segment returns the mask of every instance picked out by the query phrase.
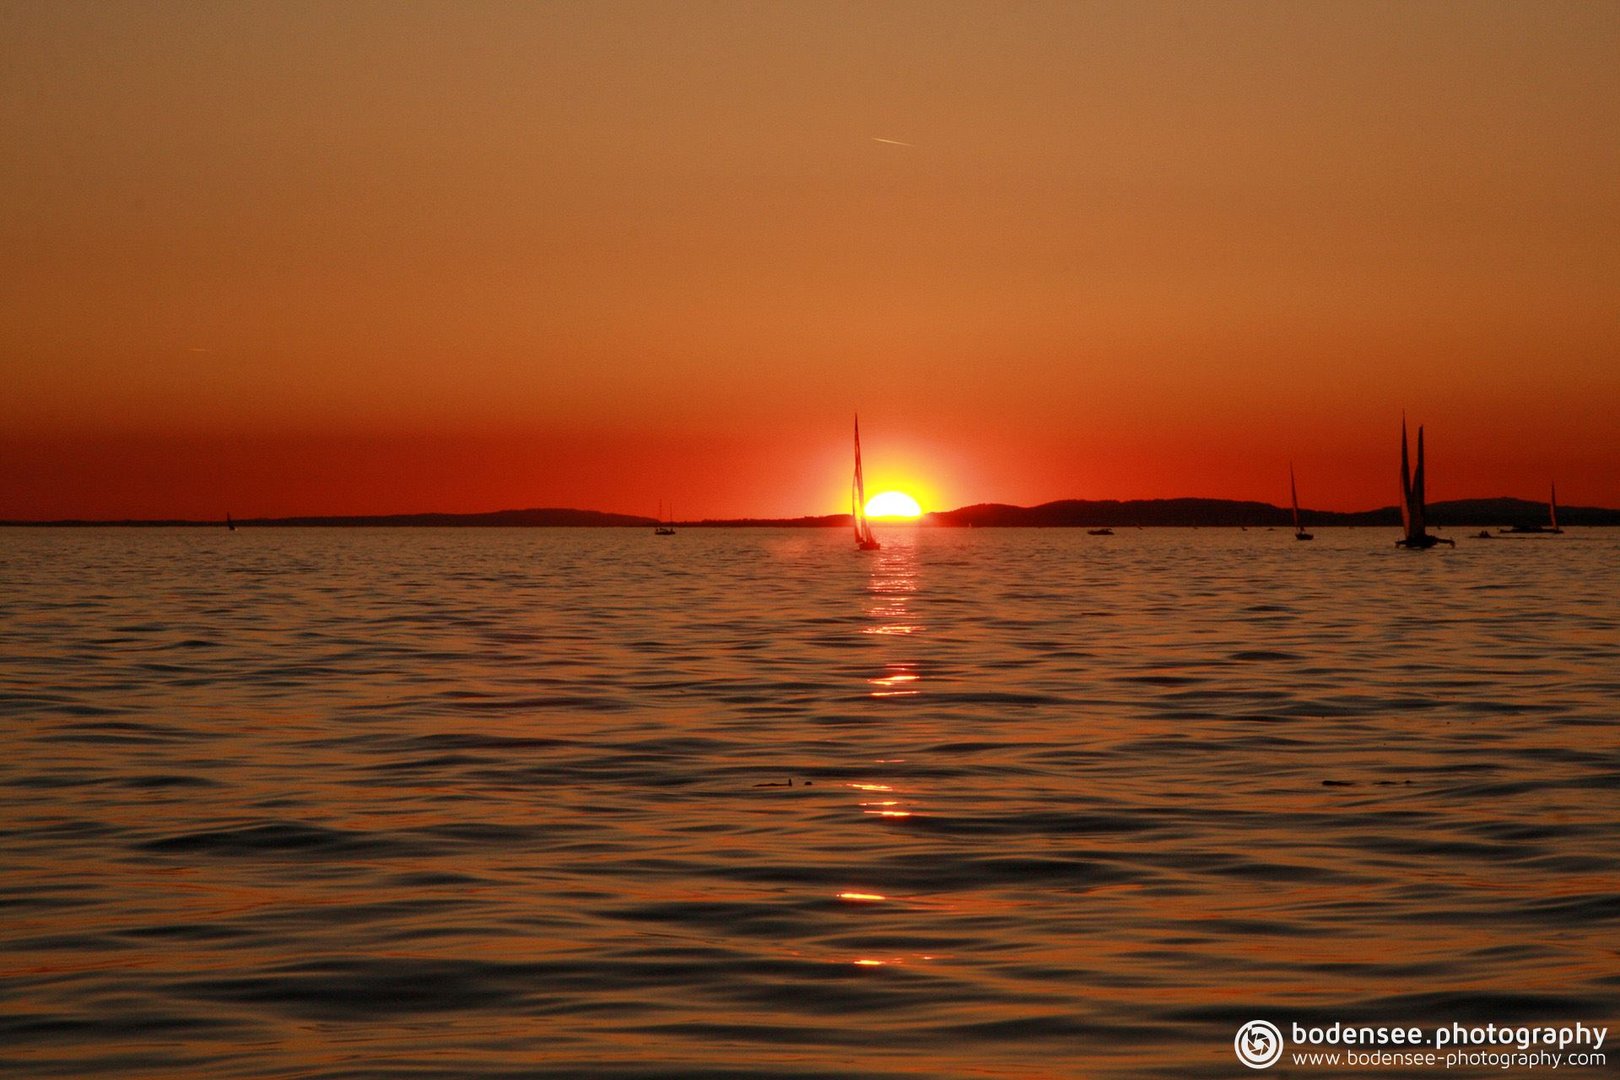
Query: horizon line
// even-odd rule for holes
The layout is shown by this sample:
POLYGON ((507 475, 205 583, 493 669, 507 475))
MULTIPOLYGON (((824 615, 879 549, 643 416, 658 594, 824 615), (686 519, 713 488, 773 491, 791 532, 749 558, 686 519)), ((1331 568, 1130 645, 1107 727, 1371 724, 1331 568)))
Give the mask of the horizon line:
MULTIPOLYGON (((42 519, 0 518, 0 527, 99 526, 220 526, 229 520, 238 525, 253 524, 384 521, 390 519, 453 518, 482 518, 526 514, 567 514, 617 519, 607 524, 615 527, 658 523, 658 517, 577 507, 535 506, 466 511, 402 511, 371 513, 297 513, 272 516, 237 517, 229 511, 216 518, 162 517, 125 517, 105 518, 59 517, 42 519)), ((1285 507, 1261 500, 1195 496, 1122 499, 1090 499, 1066 497, 1028 505, 999 502, 975 502, 951 509, 929 510, 913 519, 875 518, 889 524, 923 524, 931 517, 982 509, 1033 511, 1065 504, 1120 506, 1135 504, 1202 503, 1214 506, 1263 508, 1285 514, 1291 512, 1285 507)), ((749 523, 801 523, 849 520, 852 515, 846 512, 781 516, 743 516, 678 519, 673 523, 692 526, 749 523)), ((1430 510, 1456 504, 1513 502, 1541 508, 1548 505, 1547 500, 1503 495, 1449 499, 1429 504, 1430 510)), ((1380 506, 1351 511, 1299 508, 1302 515, 1353 518, 1397 511, 1397 502, 1380 506)), ((1620 514, 1620 508, 1560 505, 1560 512, 1620 514)))

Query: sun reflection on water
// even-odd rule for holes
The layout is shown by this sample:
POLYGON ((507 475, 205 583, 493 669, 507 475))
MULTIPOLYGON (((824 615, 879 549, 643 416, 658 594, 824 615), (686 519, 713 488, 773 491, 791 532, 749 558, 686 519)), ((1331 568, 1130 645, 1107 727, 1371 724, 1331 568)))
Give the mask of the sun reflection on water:
MULTIPOLYGON (((913 602, 920 593, 922 582, 918 535, 914 532, 902 540, 898 537, 870 562, 865 589, 867 623, 860 628, 862 634, 899 640, 873 642, 878 658, 877 670, 865 678, 867 697, 880 701, 900 701, 922 697, 925 678, 917 650, 923 643, 917 638, 926 630, 913 611, 913 602)), ((896 820, 910 818, 914 813, 898 798, 859 801, 858 808, 864 817, 896 820)), ((878 782, 859 782, 846 785, 857 792, 875 794, 893 793, 892 785, 878 782)), ((904 760, 900 758, 879 758, 879 764, 898 764, 904 760)))
POLYGON ((888 624, 866 628, 861 632, 871 635, 908 635, 915 632, 921 628, 908 624, 888 624))
POLYGON ((872 562, 866 590, 869 597, 866 613, 876 624, 863 627, 862 632, 869 635, 900 636, 915 634, 924 629, 916 620, 909 604, 910 598, 919 591, 920 578, 915 534, 906 542, 893 542, 872 562))
POLYGON ((915 696, 921 691, 908 685, 919 681, 920 677, 909 662, 885 664, 885 670, 888 674, 866 680, 876 689, 869 692, 870 696, 877 698, 915 696))

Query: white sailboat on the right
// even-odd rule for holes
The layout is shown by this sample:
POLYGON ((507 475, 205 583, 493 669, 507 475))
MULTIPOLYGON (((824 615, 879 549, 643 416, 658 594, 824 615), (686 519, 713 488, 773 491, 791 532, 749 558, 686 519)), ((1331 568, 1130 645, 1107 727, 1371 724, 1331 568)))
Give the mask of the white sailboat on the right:
POLYGON ((1441 543, 1455 547, 1454 541, 1429 534, 1426 530, 1426 515, 1424 499, 1425 475, 1423 426, 1419 427, 1417 441, 1417 463, 1415 471, 1409 470, 1408 447, 1405 417, 1403 413, 1401 440, 1401 517, 1404 535, 1402 539, 1395 542, 1396 546, 1416 550, 1423 550, 1441 543))

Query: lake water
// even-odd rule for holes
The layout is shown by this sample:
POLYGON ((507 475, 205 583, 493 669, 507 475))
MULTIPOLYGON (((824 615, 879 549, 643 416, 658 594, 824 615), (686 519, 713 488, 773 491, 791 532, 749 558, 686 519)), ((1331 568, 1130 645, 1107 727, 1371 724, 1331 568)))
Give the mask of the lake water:
POLYGON ((1599 530, 1399 552, 1391 529, 1322 529, 1310 545, 1281 530, 894 530, 879 553, 855 553, 844 530, 437 530, 0 530, 0 1074, 9 1077, 1131 1077, 1244 1075, 1231 1041, 1243 1021, 1438 1024, 1620 1021, 1620 533, 1599 530))

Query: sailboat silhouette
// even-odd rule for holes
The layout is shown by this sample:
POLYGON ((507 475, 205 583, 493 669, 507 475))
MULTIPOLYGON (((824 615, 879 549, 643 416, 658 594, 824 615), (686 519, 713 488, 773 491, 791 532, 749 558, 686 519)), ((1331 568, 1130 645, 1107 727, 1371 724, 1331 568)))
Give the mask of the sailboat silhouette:
POLYGON ((1417 438, 1417 460, 1415 472, 1409 469, 1408 446, 1405 416, 1403 412, 1401 439, 1401 517, 1404 535, 1402 539, 1395 542, 1396 546, 1416 550, 1423 550, 1441 543, 1455 547, 1454 541, 1429 534, 1426 530, 1424 443, 1423 426, 1419 426, 1417 438))
POLYGON ((857 550, 878 550, 881 546, 874 536, 865 512, 866 498, 864 492, 858 418, 857 413, 854 425, 854 468, 852 482, 852 515, 857 550))
POLYGON ((1290 462, 1290 480, 1293 524, 1295 529, 1295 540, 1300 541, 1309 541, 1314 539, 1313 534, 1306 532, 1302 526, 1297 494, 1297 486, 1295 480, 1293 466, 1290 462))
POLYGON ((1518 524, 1498 531, 1509 533, 1560 534, 1564 532, 1558 524, 1557 513, 1556 490, 1555 482, 1551 482, 1549 496, 1549 521, 1548 525, 1526 524, 1518 524))

